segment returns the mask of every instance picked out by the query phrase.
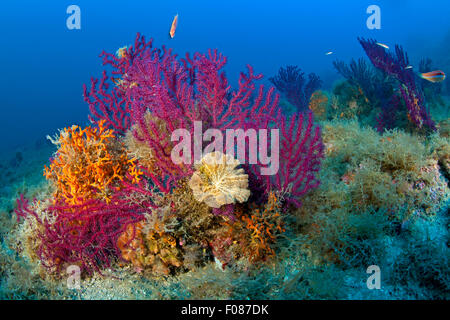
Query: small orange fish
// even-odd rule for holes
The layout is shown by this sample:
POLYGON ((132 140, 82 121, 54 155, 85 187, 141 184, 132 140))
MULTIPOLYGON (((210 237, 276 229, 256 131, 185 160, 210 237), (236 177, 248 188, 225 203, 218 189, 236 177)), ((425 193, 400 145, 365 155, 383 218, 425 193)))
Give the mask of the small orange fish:
POLYGON ((176 30, 178 22, 178 14, 176 14, 173 20, 170 30, 169 35, 171 39, 173 39, 175 35, 176 30))
POLYGON ((429 81, 434 83, 439 82, 441 82, 445 80, 446 76, 444 72, 440 70, 435 70, 437 71, 434 71, 426 73, 421 73, 420 76, 422 78, 429 81))

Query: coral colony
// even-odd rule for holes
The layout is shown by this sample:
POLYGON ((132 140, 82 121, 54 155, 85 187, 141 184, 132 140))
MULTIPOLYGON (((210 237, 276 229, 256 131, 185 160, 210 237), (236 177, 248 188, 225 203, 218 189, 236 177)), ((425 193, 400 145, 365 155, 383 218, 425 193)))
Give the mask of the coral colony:
POLYGON ((269 79, 272 83, 286 98, 292 105, 294 105, 299 112, 308 110, 309 102, 312 94, 322 86, 322 82, 316 74, 312 73, 308 75, 308 81, 306 81, 304 72, 296 66, 288 66, 285 68, 281 67, 277 75, 269 79))
MULTIPOLYGON (((277 238, 284 232, 290 206, 300 206, 304 195, 319 185, 318 174, 324 150, 320 131, 307 107, 310 97, 321 81, 312 76, 297 98, 299 112, 286 119, 278 105, 279 97, 274 88, 266 89, 257 83, 262 77, 249 66, 247 71, 240 74, 238 88, 232 89, 222 69, 228 60, 215 49, 179 58, 168 48, 157 49, 138 34, 134 45, 122 48, 115 54, 102 52, 103 64, 112 69, 110 77, 105 70, 101 79, 92 79, 90 89, 84 87, 85 101, 89 104, 91 125, 85 128, 75 126, 64 129, 52 141, 58 148, 44 174, 53 189, 53 197, 44 201, 29 201, 22 196, 17 201, 17 216, 22 217, 32 230, 28 238, 33 253, 50 272, 58 274, 70 265, 78 265, 84 273, 103 272, 105 268, 131 265, 139 272, 166 275, 184 271, 213 260, 223 266, 242 266, 268 260, 275 255, 277 238)), ((290 82, 290 76, 296 76, 295 88, 288 88, 291 95, 303 81, 298 69, 287 68, 287 79, 282 72, 275 83, 290 82)))
MULTIPOLYGON (((395 45, 395 53, 391 53, 377 43, 376 40, 371 39, 367 40, 359 37, 359 41, 373 65, 398 81, 398 90, 406 106, 408 120, 420 129, 435 131, 435 125, 426 107, 423 94, 416 82, 414 73, 410 67, 408 56, 401 46, 395 45)), ((394 111, 398 108, 398 101, 394 96, 391 103, 385 106, 379 119, 382 125, 383 119, 389 119, 394 111)))

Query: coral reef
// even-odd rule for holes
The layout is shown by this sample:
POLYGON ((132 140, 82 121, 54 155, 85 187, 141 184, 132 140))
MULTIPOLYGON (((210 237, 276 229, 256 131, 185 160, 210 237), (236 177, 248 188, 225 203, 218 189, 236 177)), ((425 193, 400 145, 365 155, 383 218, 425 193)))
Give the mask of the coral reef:
MULTIPOLYGON (((281 230, 281 225, 274 221, 286 204, 300 204, 300 199, 309 191, 319 186, 316 174, 319 169, 323 146, 319 127, 314 126, 312 113, 296 115, 290 121, 282 116, 278 104, 279 99, 273 88, 265 91, 263 86, 256 87, 255 81, 262 78, 248 65, 248 73, 241 73, 238 88, 232 90, 222 69, 228 60, 215 50, 204 54, 199 53, 180 59, 170 50, 152 48, 152 41, 147 42, 138 34, 134 45, 121 48, 117 54, 102 53, 104 64, 112 67, 112 78, 103 72, 101 80, 91 79, 91 90, 84 87, 85 100, 89 105, 93 125, 82 129, 76 126, 64 129, 53 142, 59 147, 44 175, 55 189, 53 199, 36 200, 31 203, 21 195, 17 202, 16 216, 25 218, 28 229, 27 236, 33 244, 28 252, 51 272, 61 273, 65 267, 74 264, 91 275, 106 269, 130 266, 146 275, 159 274, 167 275, 189 270, 213 258, 223 259, 216 245, 224 239, 224 223, 240 223, 242 231, 250 236, 239 239, 242 246, 254 249, 252 263, 275 255, 271 247, 275 241, 274 234, 281 230), (232 156, 215 151, 196 158, 205 146, 201 136, 208 129, 214 129, 225 135, 227 129, 267 129, 279 127, 282 132, 280 170, 274 177, 261 176, 261 164, 242 164, 232 156), (173 131, 183 129, 194 141, 188 142, 194 147, 183 151, 180 157, 191 161, 173 161, 175 145, 171 138, 173 131), (250 185, 250 176, 262 189, 260 202, 249 201, 254 185, 250 185), (277 189, 286 201, 273 204, 273 195, 277 189), (249 206, 251 211, 236 215, 236 205, 249 206), (268 200, 270 208, 260 212, 256 207, 263 206, 268 200)), ((304 92, 313 88, 307 85, 304 92)))
POLYGON ((175 170, 171 166, 167 166, 171 161, 170 156, 173 145, 170 140, 170 131, 163 120, 153 116, 148 110, 144 116, 143 129, 139 126, 135 124, 131 129, 126 132, 124 139, 127 153, 133 158, 137 159, 142 170, 155 175, 162 174, 166 171, 171 172, 175 170), (155 152, 151 146, 147 144, 146 140, 142 137, 146 136, 144 132, 151 135, 152 139, 157 140, 164 141, 164 148, 163 153, 159 154, 159 158, 156 157, 155 152), (151 126, 155 125, 157 129, 153 131, 151 126))
POLYGON ((359 213, 373 210, 386 213, 394 224, 402 225, 423 217, 433 216, 443 208, 448 200, 449 192, 445 178, 442 174, 442 168, 436 159, 436 154, 430 146, 415 136, 399 131, 389 131, 381 135, 370 128, 361 128, 354 120, 350 122, 334 122, 326 123, 324 127, 324 141, 326 148, 326 156, 324 166, 328 168, 326 178, 322 176, 320 180, 328 182, 312 193, 311 202, 304 204, 298 211, 303 213, 334 210, 359 213), (319 209, 318 204, 325 200, 327 207, 319 209))
POLYGON ((395 54, 389 52, 382 47, 378 45, 376 40, 372 39, 367 40, 359 37, 359 41, 373 65, 384 72, 388 75, 393 77, 399 82, 398 89, 406 106, 408 114, 408 119, 418 127, 418 129, 422 129, 434 131, 435 125, 425 104, 423 93, 416 84, 414 73, 409 67, 410 66, 408 56, 401 46, 396 45, 395 50, 395 54))
MULTIPOLYGON (((321 82, 314 74, 306 84, 303 73, 296 67, 283 68, 272 81, 298 110, 291 114, 281 109, 275 89, 256 84, 262 77, 250 67, 241 74, 236 88, 232 88, 223 70, 228 59, 215 50, 179 58, 168 48, 157 49, 138 34, 134 45, 121 48, 116 54, 102 52, 103 62, 111 71, 111 78, 105 71, 99 80, 92 78, 90 91, 84 87, 85 99, 89 103, 91 126, 65 128, 54 140, 58 149, 35 188, 18 188, 4 197, 15 197, 19 192, 14 216, 11 205, 2 205, 0 212, 0 298, 139 299, 434 299, 448 298, 449 270, 448 266, 449 142, 448 122, 442 114, 432 135, 421 135, 426 128, 432 130, 431 118, 426 111, 421 87, 406 68, 407 56, 399 46, 393 55, 369 40, 360 39, 376 70, 362 60, 335 64, 336 69, 347 79, 335 86, 333 94, 316 90, 321 82), (260 159, 252 164, 247 154, 242 160, 214 149, 201 138, 210 128, 225 135, 227 129, 279 129, 279 150, 272 144, 274 136, 267 138, 268 149, 278 166, 273 175, 263 175, 260 170, 269 166, 260 159), (383 270, 382 290, 366 290, 366 267, 374 264, 383 270), (82 272, 82 289, 69 291, 65 285, 66 267, 79 266, 82 272), (170 134, 181 128, 191 144, 178 155, 191 161, 172 161, 176 144, 170 134), (399 129, 400 121, 408 121, 419 130, 399 129)), ((28 163, 27 154, 13 154, 11 164, 18 170, 28 163)), ((44 164, 37 161, 35 171, 44 164)))
POLYGON ((360 87, 352 85, 347 81, 337 83, 334 87, 331 97, 331 103, 327 113, 327 119, 349 119, 356 118, 363 123, 372 117, 373 110, 376 110, 371 107, 371 103, 366 96, 360 87))
MULTIPOLYGON (((366 63, 364 59, 352 59, 349 64, 336 60, 333 64, 337 72, 347 80, 335 85, 330 111, 326 119, 346 119, 357 118, 362 124, 373 126, 380 132, 400 128, 411 132, 415 131, 420 134, 430 134, 436 130, 436 122, 444 120, 447 114, 445 98, 439 93, 443 85, 439 83, 431 83, 417 76, 410 63, 407 53, 398 44, 393 52, 380 45, 373 39, 357 38, 374 67, 366 63)), ((421 59, 418 70, 422 72, 429 71, 432 65, 431 59, 421 59)))
POLYGON ((373 69, 367 64, 365 60, 361 58, 357 60, 352 59, 348 66, 342 61, 337 60, 333 62, 335 68, 352 86, 356 86, 358 90, 361 90, 366 98, 370 101, 371 105, 376 105, 380 99, 382 100, 386 98, 386 93, 389 94, 390 89, 382 72, 377 69, 373 69))

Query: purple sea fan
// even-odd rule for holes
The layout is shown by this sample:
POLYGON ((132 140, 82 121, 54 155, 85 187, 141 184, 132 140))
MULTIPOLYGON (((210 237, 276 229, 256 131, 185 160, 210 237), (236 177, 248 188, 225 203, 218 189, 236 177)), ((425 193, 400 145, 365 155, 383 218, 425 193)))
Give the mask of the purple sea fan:
MULTIPOLYGON (((146 177, 163 192, 169 192, 181 179, 192 175, 192 163, 181 164, 173 162, 171 157, 174 143, 171 139, 171 133, 178 129, 185 129, 194 140, 193 149, 182 152, 191 152, 190 157, 191 162, 199 155, 207 143, 197 137, 209 129, 217 129, 224 133, 228 129, 267 129, 278 121, 281 112, 278 104, 279 95, 275 93, 275 88, 265 89, 263 85, 257 86, 256 82, 262 78, 262 74, 256 74, 250 65, 247 72, 240 73, 237 89, 231 88, 223 68, 228 59, 216 50, 209 50, 205 53, 186 54, 185 58, 180 59, 169 49, 156 50, 139 37, 135 44, 139 49, 128 48, 121 58, 106 53, 103 61, 113 67, 113 74, 122 76, 116 90, 125 97, 124 103, 119 106, 109 103, 110 99, 104 100, 99 94, 91 111, 94 119, 106 118, 119 134, 124 130, 132 130, 132 137, 151 151, 152 155, 156 162, 157 171, 141 169, 146 177), (194 124, 200 120, 202 126, 196 133, 194 124)), ((99 90, 93 88, 94 93, 99 90)))
POLYGON ((378 132, 382 132, 386 129, 394 129, 398 118, 397 113, 399 112, 401 104, 401 97, 397 95, 393 95, 390 100, 386 101, 382 101, 381 107, 381 111, 376 118, 377 125, 376 128, 378 132))
POLYGON ((412 70, 407 68, 409 65, 409 59, 407 54, 400 45, 396 45, 394 54, 378 44, 376 40, 372 39, 357 38, 372 63, 375 67, 382 70, 387 74, 395 77, 403 83, 407 83, 415 86, 414 81, 414 74, 412 70))
POLYGON ((127 48, 121 57, 103 51, 101 55, 99 56, 103 58, 103 65, 109 65, 113 68, 112 73, 113 77, 110 78, 104 70, 101 79, 91 78, 91 88, 88 90, 86 85, 83 86, 83 94, 85 102, 88 103, 91 114, 88 118, 93 122, 97 122, 101 120, 105 120, 108 127, 114 129, 117 134, 122 135, 131 127, 131 112, 130 105, 125 93, 126 85, 116 85, 119 83, 127 83, 123 78, 133 64, 135 60, 143 56, 149 52, 158 52, 158 50, 152 48, 152 40, 146 42, 145 38, 138 33, 134 45, 127 48))
POLYGON ((333 62, 335 69, 353 86, 359 87, 372 105, 383 104, 388 100, 392 94, 392 88, 391 83, 387 81, 384 73, 370 66, 364 59, 361 58, 357 60, 353 59, 348 65, 342 61, 337 60, 333 62))
POLYGON ((381 70, 399 81, 399 90, 407 107, 408 113, 408 119, 420 129, 427 128, 431 130, 436 130, 435 125, 425 105, 423 94, 416 84, 414 72, 409 67, 409 59, 407 54, 400 45, 395 45, 395 53, 391 53, 381 46, 377 44, 376 40, 370 39, 358 38, 359 41, 369 58, 375 67, 381 70))
MULTIPOLYGON (((267 128, 269 121, 275 118, 278 111, 278 96, 273 93, 273 88, 265 93, 262 86, 256 91, 255 81, 263 76, 254 74, 252 67, 248 66, 248 73, 241 73, 238 90, 231 90, 222 69, 227 59, 215 50, 211 50, 206 54, 195 53, 192 59, 188 56, 180 63, 168 51, 162 59, 155 55, 151 58, 136 61, 134 66, 129 70, 129 78, 140 85, 129 89, 127 93, 131 102, 133 123, 140 129, 141 135, 135 134, 135 138, 147 144, 152 150, 160 168, 164 169, 165 173, 170 176, 168 180, 175 181, 186 175, 191 173, 188 167, 176 167, 168 155, 168 148, 164 144, 167 139, 161 138, 158 123, 162 122, 169 133, 181 128, 185 129, 195 138, 194 121, 202 121, 202 132, 209 128, 219 129, 224 133, 226 129, 239 128, 246 129, 250 127, 267 128), (149 122, 144 115, 149 112, 153 115, 149 122)), ((201 147, 202 141, 196 141, 201 147)), ((191 154, 192 160, 196 154, 191 154)))
POLYGON ((312 189, 317 188, 320 182, 317 176, 324 153, 324 146, 322 140, 320 127, 314 125, 312 112, 295 114, 289 119, 282 117, 280 125, 280 135, 279 170, 275 175, 262 177, 265 182, 267 194, 270 191, 280 192, 286 201, 297 206, 301 205, 300 198, 312 189))
POLYGON ((321 87, 322 82, 316 74, 312 73, 308 75, 308 82, 305 78, 305 74, 296 66, 288 66, 285 68, 281 67, 276 76, 269 79, 281 93, 283 93, 288 101, 296 107, 298 112, 302 112, 307 110, 312 93, 321 87))

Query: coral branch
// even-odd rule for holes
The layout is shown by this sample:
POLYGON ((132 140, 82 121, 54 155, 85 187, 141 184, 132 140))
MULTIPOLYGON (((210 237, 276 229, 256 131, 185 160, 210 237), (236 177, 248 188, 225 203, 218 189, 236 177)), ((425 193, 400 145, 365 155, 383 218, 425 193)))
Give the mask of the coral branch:
POLYGON ((308 81, 306 81, 304 72, 296 66, 288 66, 285 68, 280 68, 278 74, 274 77, 268 79, 274 84, 277 89, 285 95, 287 100, 296 107, 298 112, 306 111, 308 108, 310 98, 314 91, 318 90, 321 86, 322 82, 316 74, 312 73, 308 75, 308 81))
POLYGON ((37 201, 31 206, 22 196, 18 201, 17 216, 26 218, 30 216, 35 216, 37 225, 35 238, 38 240, 39 246, 36 253, 41 260, 42 264, 51 271, 61 271, 62 268, 71 264, 76 264, 84 271, 91 272, 95 270, 101 272, 102 268, 111 266, 111 260, 118 258, 117 238, 126 229, 128 225, 140 221, 144 218, 143 213, 150 209, 141 202, 133 202, 127 201, 128 194, 124 191, 115 195, 114 199, 109 203, 96 199, 89 200, 79 205, 67 205, 63 203, 57 203, 45 209, 45 217, 40 217, 33 207, 37 205, 37 201))
POLYGON ((436 130, 435 125, 425 105, 423 94, 416 84, 414 72, 409 68, 409 59, 407 54, 400 45, 395 45, 395 54, 387 51, 383 47, 378 45, 375 39, 370 39, 366 40, 363 38, 358 38, 359 41, 373 65, 387 74, 393 77, 399 81, 399 90, 408 110, 408 119, 420 129, 424 128, 432 130, 436 130))
POLYGON ((294 114, 289 120, 284 117, 281 120, 280 163, 279 172, 273 176, 269 176, 265 177, 267 192, 274 191, 282 193, 287 201, 299 206, 301 205, 300 198, 302 196, 312 189, 318 187, 319 183, 317 176, 323 156, 324 146, 322 141, 320 128, 313 125, 313 114, 310 112, 306 114, 302 113, 294 114))
POLYGON ((113 128, 117 133, 122 135, 130 128, 130 109, 124 94, 118 87, 113 87, 110 91, 109 88, 110 84, 107 83, 108 77, 105 70, 99 84, 97 79, 91 78, 91 88, 88 93, 86 85, 83 86, 84 96, 85 103, 88 103, 92 116, 89 117, 92 122, 96 122, 100 120, 104 120, 109 128, 113 128))

